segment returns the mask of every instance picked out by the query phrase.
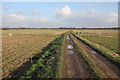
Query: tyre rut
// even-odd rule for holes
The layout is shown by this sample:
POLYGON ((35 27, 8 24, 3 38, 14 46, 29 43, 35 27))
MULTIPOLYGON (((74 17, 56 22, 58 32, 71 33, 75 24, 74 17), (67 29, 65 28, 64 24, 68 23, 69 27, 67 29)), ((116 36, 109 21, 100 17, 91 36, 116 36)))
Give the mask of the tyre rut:
POLYGON ((65 70, 66 74, 64 74, 65 76, 63 77, 68 78, 89 78, 90 77, 90 73, 89 75, 88 70, 86 64, 82 59, 83 58, 81 58, 77 55, 79 54, 76 48, 75 47, 75 43, 74 45, 71 39, 67 40, 66 38, 66 44, 67 42, 66 47, 67 52, 65 53, 66 55, 65 59, 66 57, 65 62, 67 64, 63 65, 66 66, 66 70, 65 68, 66 72, 65 70), (72 49, 67 49, 67 45, 71 45, 75 48, 72 49), (68 54, 68 51, 70 50, 76 52, 73 54, 68 54))

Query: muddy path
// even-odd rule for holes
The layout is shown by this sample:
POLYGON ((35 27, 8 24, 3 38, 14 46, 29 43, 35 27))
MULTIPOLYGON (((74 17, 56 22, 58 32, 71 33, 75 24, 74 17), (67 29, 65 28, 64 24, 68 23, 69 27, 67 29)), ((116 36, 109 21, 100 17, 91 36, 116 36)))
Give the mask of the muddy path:
POLYGON ((99 53, 95 51, 90 47, 81 41, 76 38, 76 37, 71 34, 70 34, 77 42, 80 46, 84 48, 84 49, 89 55, 96 63, 97 66, 104 72, 107 77, 105 78, 118 78, 119 77, 119 73, 118 75, 119 71, 118 67, 114 65, 114 64, 104 57, 99 53))
POLYGON ((65 48, 66 52, 65 50, 64 64, 64 70, 63 77, 66 78, 89 78, 90 76, 86 63, 82 60, 83 59, 79 57, 78 54, 79 54, 78 50, 77 50, 75 45, 72 41, 71 39, 67 39, 66 37, 66 43, 64 44, 66 44, 65 48), (69 54, 69 51, 73 51, 75 53, 70 52, 69 54))

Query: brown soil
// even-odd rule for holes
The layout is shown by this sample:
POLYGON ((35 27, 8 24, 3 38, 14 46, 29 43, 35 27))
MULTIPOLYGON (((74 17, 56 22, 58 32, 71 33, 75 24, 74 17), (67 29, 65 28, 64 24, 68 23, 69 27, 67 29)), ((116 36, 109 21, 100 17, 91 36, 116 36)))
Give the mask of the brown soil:
POLYGON ((63 77, 66 78, 89 78, 90 74, 88 73, 88 69, 86 65, 82 59, 83 58, 81 58, 77 55, 81 53, 78 53, 77 49, 76 49, 74 44, 72 43, 71 39, 69 40, 66 39, 66 47, 65 46, 66 50, 65 48, 66 51, 65 50, 64 64, 64 70, 63 77), (69 50, 68 48, 67 50, 67 46, 68 44, 74 46, 74 48, 72 49, 70 49, 71 50, 75 52, 74 54, 68 54, 67 51, 69 51, 69 50))
POLYGON ((92 56, 90 57, 95 61, 97 65, 107 76, 107 78, 118 78, 119 76, 118 71, 119 73, 119 70, 117 66, 116 66, 112 63, 106 58, 101 55, 101 54, 97 52, 97 54, 92 54, 91 51, 95 51, 93 49, 81 41, 77 39, 77 38, 73 36, 75 40, 79 43, 80 46, 84 48, 84 50, 90 55, 88 56, 92 56))

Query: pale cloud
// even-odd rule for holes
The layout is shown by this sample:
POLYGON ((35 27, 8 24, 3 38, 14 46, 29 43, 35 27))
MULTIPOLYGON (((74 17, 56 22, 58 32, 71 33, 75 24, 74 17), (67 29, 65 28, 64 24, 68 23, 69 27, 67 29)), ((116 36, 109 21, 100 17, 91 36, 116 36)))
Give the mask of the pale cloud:
POLYGON ((40 22, 48 22, 50 21, 45 18, 33 18, 35 21, 40 22))
POLYGON ((23 15, 26 14, 39 15, 40 15, 40 12, 36 10, 32 10, 31 12, 28 12, 24 10, 20 10, 20 12, 19 10, 17 14, 23 15))
POLYGON ((34 15, 39 15, 41 13, 39 11, 33 10, 31 13, 34 15))
POLYGON ((70 7, 66 5, 67 6, 65 6, 62 8, 58 8, 54 10, 54 12, 57 16, 62 17, 67 17, 71 15, 72 13, 70 7))
POLYGON ((92 6, 90 5, 89 3, 87 6, 88 8, 92 6))
POLYGON ((95 9, 91 9, 91 12, 94 13, 95 11, 95 9))
POLYGON ((3 22, 3 27, 20 27, 21 25, 25 25, 26 24, 27 18, 21 15, 14 14, 6 15, 3 14, 2 18, 3 22))
POLYGON ((21 15, 11 14, 8 16, 17 20, 24 20, 27 19, 23 16, 21 15))
POLYGON ((64 8, 66 7, 58 9, 56 9, 56 11, 55 15, 57 15, 56 19, 60 21, 57 22, 61 22, 61 25, 68 26, 79 27, 83 27, 81 26, 86 27, 101 27, 99 26, 106 27, 110 27, 117 26, 118 22, 117 24, 118 19, 118 15, 116 13, 102 14, 104 13, 99 13, 94 9, 89 10, 91 11, 83 12, 77 12, 79 11, 71 12, 71 10, 69 6, 70 15, 68 16, 63 17, 60 15, 57 14, 63 14, 63 12, 62 10, 60 9, 63 9, 66 10, 66 11, 64 11, 65 12, 66 12, 68 11, 65 9, 64 8), (57 13, 58 12, 60 13, 57 13))
POLYGON ((24 14, 28 13, 24 10, 22 10, 17 13, 19 14, 24 14))
POLYGON ((22 27, 20 26, 24 27, 22 26, 27 27, 55 27, 57 24, 55 22, 48 20, 45 18, 33 18, 27 17, 20 15, 15 14, 11 14, 9 15, 3 15, 2 19, 3 21, 3 27, 22 27))
POLYGON ((40 21, 44 22, 48 22, 48 20, 44 18, 40 18, 40 21))
POLYGON ((118 14, 114 13, 111 13, 109 17, 107 22, 109 23, 113 23, 114 22, 115 24, 115 20, 117 23, 118 18, 118 14))
POLYGON ((118 14, 112 12, 111 15, 117 17, 118 17, 118 14))
POLYGON ((8 7, 3 7, 1 8, 3 11, 7 11, 11 9, 8 7))
POLYGON ((0 7, 0 10, 2 10, 2 7, 0 7))

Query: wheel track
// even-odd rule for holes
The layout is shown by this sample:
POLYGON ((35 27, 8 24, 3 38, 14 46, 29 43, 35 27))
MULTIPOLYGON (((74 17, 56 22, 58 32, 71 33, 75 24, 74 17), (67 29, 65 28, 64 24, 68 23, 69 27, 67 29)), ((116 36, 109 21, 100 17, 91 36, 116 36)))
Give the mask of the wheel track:
POLYGON ((75 47, 75 46, 72 41, 71 42, 71 38, 70 41, 66 40, 66 49, 64 50, 68 50, 64 52, 66 52, 65 55, 66 55, 65 59, 66 58, 64 63, 67 63, 63 65, 67 68, 64 69, 66 73, 64 73, 64 77, 67 78, 89 78, 90 76, 90 74, 87 67, 86 66, 85 62, 81 59, 83 58, 81 58, 77 55, 79 54, 76 48, 75 47), (70 44, 68 45, 73 45, 74 47, 74 49, 67 49, 67 45, 70 44), (70 50, 71 50, 75 52, 74 54, 69 54, 68 55, 67 51, 69 51, 70 50))

